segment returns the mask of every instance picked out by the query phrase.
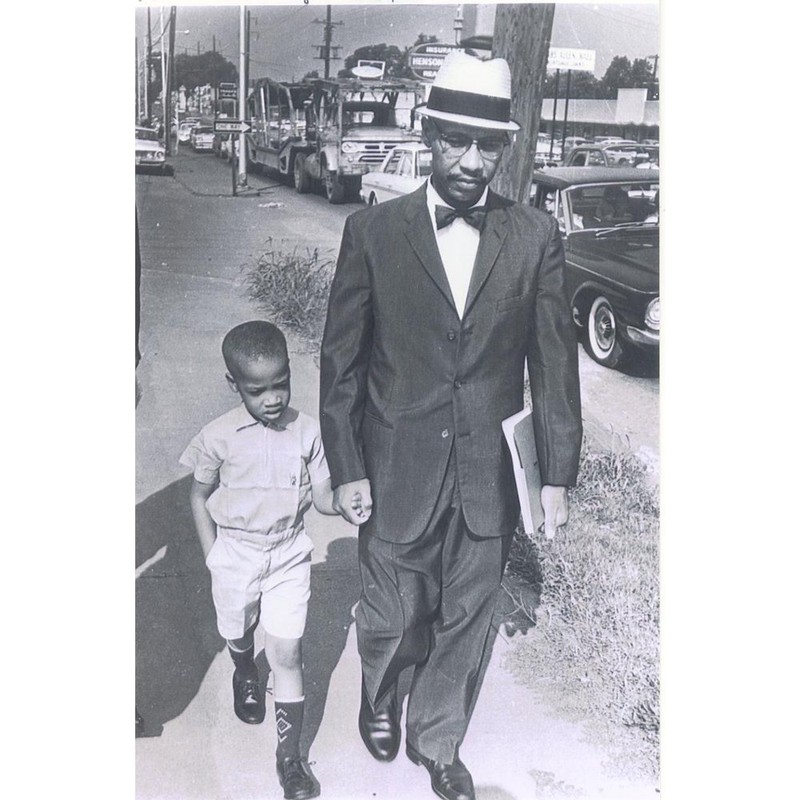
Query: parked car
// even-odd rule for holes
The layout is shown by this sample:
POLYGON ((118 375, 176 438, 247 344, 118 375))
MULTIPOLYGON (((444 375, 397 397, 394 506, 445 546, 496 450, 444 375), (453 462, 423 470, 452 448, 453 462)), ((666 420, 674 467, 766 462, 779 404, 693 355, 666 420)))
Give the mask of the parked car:
POLYGON ((562 149, 560 141, 552 141, 550 136, 543 133, 538 133, 537 142, 535 153, 535 166, 539 167, 548 166, 556 166, 560 164, 562 160, 562 149))
POLYGON ((419 142, 411 142, 394 147, 386 156, 378 169, 363 175, 361 180, 360 199, 369 205, 385 202, 397 196, 409 193, 421 185, 432 171, 432 156, 430 148, 419 142))
POLYGON ((576 325, 580 328, 583 346, 593 360, 610 368, 618 367, 632 348, 655 350, 659 344, 660 335, 658 183, 657 175, 633 168, 563 167, 536 171, 533 179, 531 204, 555 216, 564 241, 566 260, 566 284, 576 325))
POLYGON ((163 173, 167 172, 165 145, 160 141, 157 130, 143 127, 135 127, 135 164, 137 171, 157 171, 163 173))
POLYGON ((658 147, 641 145, 634 143, 607 142, 602 144, 590 144, 575 146, 568 154, 564 161, 563 166, 573 166, 577 167, 588 166, 635 166, 645 163, 649 165, 658 165, 658 147))
POLYGON ((190 138, 190 145, 194 151, 213 151, 213 146, 214 134, 213 127, 206 125, 198 125, 191 129, 190 138))
MULTIPOLYGON (((230 133, 215 133, 213 141, 212 149, 216 157, 228 159, 230 156, 230 133)), ((234 157, 238 157, 239 149, 239 139, 238 135, 234 137, 234 157)))
POLYGON ((565 138, 563 145, 563 155, 565 156, 576 146, 588 143, 588 139, 580 136, 570 136, 565 138))
POLYGON ((199 123, 199 120, 187 119, 179 123, 177 137, 180 142, 189 142, 192 129, 199 123))

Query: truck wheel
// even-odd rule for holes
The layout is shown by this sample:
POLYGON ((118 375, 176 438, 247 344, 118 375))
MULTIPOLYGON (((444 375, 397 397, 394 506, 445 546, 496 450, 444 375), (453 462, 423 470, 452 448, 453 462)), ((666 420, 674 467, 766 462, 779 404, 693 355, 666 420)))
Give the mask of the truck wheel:
POLYGON ((297 154, 294 160, 293 171, 295 188, 298 193, 308 193, 310 190, 310 179, 306 171, 305 165, 306 157, 304 154, 297 154))
POLYGON ((342 183, 344 184, 344 197, 346 202, 358 202, 360 198, 361 180, 361 176, 355 176, 342 179, 342 183))
POLYGON ((591 358, 601 365, 614 369, 621 363, 623 356, 623 349, 617 329, 617 322, 615 313, 609 301, 601 295, 595 299, 589 311, 585 333, 584 346, 591 358))
POLYGON ((345 186, 337 173, 326 169, 324 181, 326 196, 330 204, 342 204, 345 200, 345 186))

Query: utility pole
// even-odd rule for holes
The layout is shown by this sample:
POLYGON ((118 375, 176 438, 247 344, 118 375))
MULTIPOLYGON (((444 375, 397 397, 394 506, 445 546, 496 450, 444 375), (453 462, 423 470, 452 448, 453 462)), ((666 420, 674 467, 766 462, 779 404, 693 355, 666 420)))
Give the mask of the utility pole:
POLYGON ((316 46, 320 49, 320 54, 316 58, 324 60, 325 64, 324 71, 324 78, 330 78, 330 60, 339 60, 338 52, 332 54, 332 50, 337 52, 341 46, 331 44, 332 38, 333 27, 337 25, 342 25, 342 22, 332 22, 331 17, 331 5, 327 5, 326 16, 326 21, 315 19, 314 22, 325 26, 324 31, 324 43, 316 46))
MULTIPOLYGON (((246 11, 244 6, 240 6, 240 21, 239 44, 240 55, 239 76, 238 107, 238 119, 243 120, 246 101, 246 94, 247 52, 248 48, 246 38, 247 33, 246 22, 246 11)), ((246 149, 244 133, 239 133, 238 184, 239 189, 247 188, 246 159, 246 149)))
POLYGON ((151 121, 151 112, 149 102, 149 85, 151 81, 152 49, 151 16, 151 10, 149 5, 147 8, 147 42, 146 65, 145 98, 145 112, 149 125, 151 121))
POLYGON ((175 31, 176 23, 176 6, 170 7, 170 22, 168 60, 166 76, 165 115, 164 125, 165 127, 166 149, 169 154, 174 156, 176 153, 173 147, 172 136, 173 105, 172 100, 172 87, 174 72, 175 31))
POLYGON ((501 161, 494 182, 494 187, 499 193, 524 204, 528 203, 535 162, 535 156, 555 6, 551 3, 506 3, 497 5, 493 37, 493 56, 507 59, 511 73, 511 116, 521 125, 514 145, 501 161))

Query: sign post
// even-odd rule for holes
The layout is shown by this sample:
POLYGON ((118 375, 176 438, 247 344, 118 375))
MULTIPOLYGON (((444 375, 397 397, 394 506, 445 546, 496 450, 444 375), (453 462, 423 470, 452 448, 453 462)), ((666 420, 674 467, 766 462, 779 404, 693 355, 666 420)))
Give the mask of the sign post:
MULTIPOLYGON (((571 70, 595 72, 596 51, 574 48, 567 48, 549 47, 547 68, 556 70, 556 87, 553 111, 553 125, 556 117, 558 77, 561 69, 567 70, 565 104, 562 137, 562 157, 563 159, 566 140, 570 89, 571 85, 571 70)), ((553 138, 551 135, 551 152, 553 138)))

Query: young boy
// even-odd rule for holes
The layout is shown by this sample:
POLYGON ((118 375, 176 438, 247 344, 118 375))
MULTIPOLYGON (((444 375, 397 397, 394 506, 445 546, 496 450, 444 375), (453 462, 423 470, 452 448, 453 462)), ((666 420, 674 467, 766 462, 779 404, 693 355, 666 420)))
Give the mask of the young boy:
POLYGON ((265 718, 265 702, 259 686, 254 656, 254 631, 259 618, 266 635, 265 651, 274 676, 274 700, 277 729, 277 772, 286 800, 303 800, 319 795, 320 787, 299 747, 304 710, 301 639, 305 626, 310 589, 310 554, 314 546, 304 530, 303 518, 312 503, 323 514, 334 514, 329 473, 316 420, 290 407, 290 371, 286 340, 278 328, 267 321, 252 321, 236 326, 224 337, 222 348, 230 388, 239 394, 242 404, 206 425, 188 446, 179 461, 193 470, 190 506, 211 578, 219 632, 226 639, 235 667, 233 675, 234 712, 244 722, 257 725, 265 718))

